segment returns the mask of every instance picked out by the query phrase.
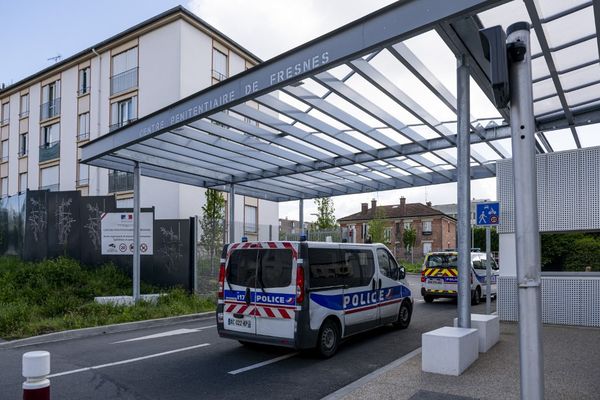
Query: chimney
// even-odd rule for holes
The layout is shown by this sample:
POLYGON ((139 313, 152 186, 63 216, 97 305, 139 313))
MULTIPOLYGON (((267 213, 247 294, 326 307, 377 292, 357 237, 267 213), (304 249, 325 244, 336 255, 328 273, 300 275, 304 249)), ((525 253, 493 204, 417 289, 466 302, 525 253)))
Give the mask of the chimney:
POLYGON ((367 212, 368 208, 368 203, 361 203, 361 212, 363 213, 367 212))
POLYGON ((428 207, 431 207, 432 205, 431 201, 427 201, 426 204, 428 207))
POLYGON ((371 204, 371 208, 374 209, 376 208, 377 203, 376 199, 372 199, 371 204))
POLYGON ((400 211, 402 216, 405 216, 406 214, 406 200, 404 196, 403 195, 400 199, 400 211))

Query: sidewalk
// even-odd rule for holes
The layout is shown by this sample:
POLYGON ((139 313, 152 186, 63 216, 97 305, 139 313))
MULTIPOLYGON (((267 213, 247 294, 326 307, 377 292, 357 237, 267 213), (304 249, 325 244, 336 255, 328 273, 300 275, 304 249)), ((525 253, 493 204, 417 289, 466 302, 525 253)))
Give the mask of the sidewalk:
MULTIPOLYGON (((501 323, 501 331, 500 342, 486 353, 480 353, 479 358, 472 366, 459 377, 446 376, 422 372, 420 352, 405 362, 376 377, 356 390, 341 397, 345 400, 382 399, 436 400, 485 399, 519 399, 519 378, 518 325, 513 323, 501 323)), ((600 329, 556 326, 543 326, 545 386, 545 399, 600 399, 600 329)))

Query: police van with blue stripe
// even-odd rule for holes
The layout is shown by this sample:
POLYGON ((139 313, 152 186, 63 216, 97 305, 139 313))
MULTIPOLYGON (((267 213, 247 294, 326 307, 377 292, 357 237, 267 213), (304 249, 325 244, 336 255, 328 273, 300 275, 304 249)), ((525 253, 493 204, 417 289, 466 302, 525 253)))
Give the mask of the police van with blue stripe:
POLYGON ((398 264, 387 248, 381 244, 358 244, 311 242, 243 242, 224 245, 220 268, 217 315, 217 327, 220 336, 239 340, 242 344, 257 343, 276 345, 299 349, 316 348, 323 357, 329 357, 335 354, 342 339, 387 324, 392 324, 400 329, 406 329, 410 323, 413 306, 410 287, 406 281, 404 268, 398 264))

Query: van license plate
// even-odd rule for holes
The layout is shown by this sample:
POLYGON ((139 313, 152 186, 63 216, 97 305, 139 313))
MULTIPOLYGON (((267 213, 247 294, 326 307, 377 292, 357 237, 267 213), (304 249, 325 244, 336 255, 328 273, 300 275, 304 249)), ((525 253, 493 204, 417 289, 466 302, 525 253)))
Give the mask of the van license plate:
POLYGON ((245 320, 233 318, 228 318, 228 325, 231 326, 236 326, 250 329, 252 324, 250 319, 245 320))
POLYGON ((437 278, 429 278, 428 281, 428 283, 433 284, 443 284, 443 279, 437 278))

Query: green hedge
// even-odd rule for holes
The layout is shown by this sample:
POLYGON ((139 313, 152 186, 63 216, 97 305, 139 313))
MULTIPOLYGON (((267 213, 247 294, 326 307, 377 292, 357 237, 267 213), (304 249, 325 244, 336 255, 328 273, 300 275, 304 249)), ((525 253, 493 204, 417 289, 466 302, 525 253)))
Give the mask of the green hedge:
MULTIPOLYGON (((0 337, 7 339, 14 339, 69 329, 73 329, 201 312, 215 309, 214 299, 203 299, 179 289, 167 290, 165 296, 161 296, 156 304, 142 302, 133 306, 117 306, 96 304, 93 300, 95 296, 132 295, 132 280, 112 264, 97 268, 86 268, 81 266, 74 260, 62 258, 35 263, 26 263, 15 258, 1 257, 0 262, 0 337)), ((158 289, 141 282, 141 293, 159 293, 158 289)))

